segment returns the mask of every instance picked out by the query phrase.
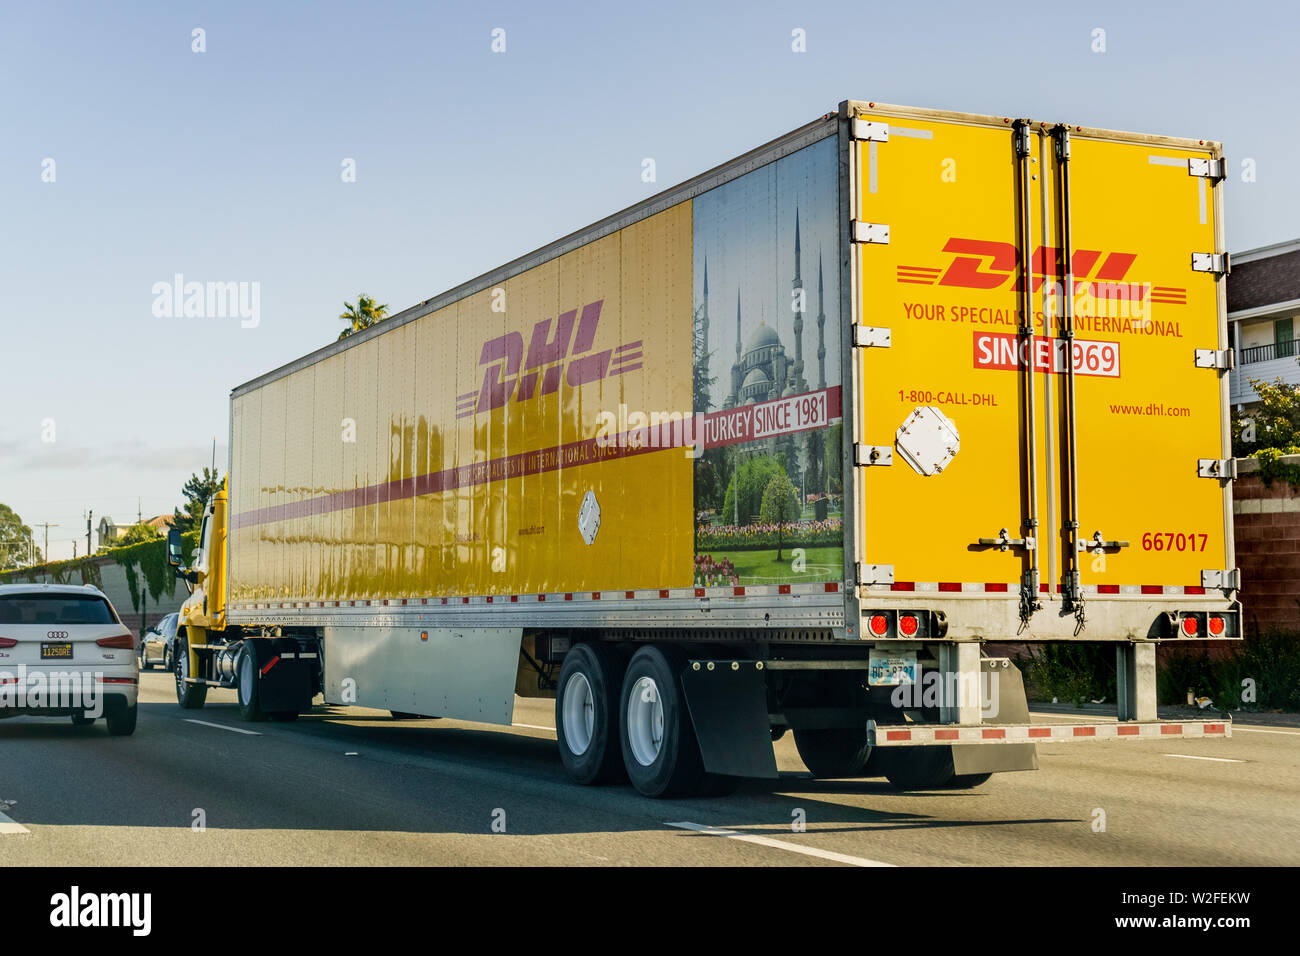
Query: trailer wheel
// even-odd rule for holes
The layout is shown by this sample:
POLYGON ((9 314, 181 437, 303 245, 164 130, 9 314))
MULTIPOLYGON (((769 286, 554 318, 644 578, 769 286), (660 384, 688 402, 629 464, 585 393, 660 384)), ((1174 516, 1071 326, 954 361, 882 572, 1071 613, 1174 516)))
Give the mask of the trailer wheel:
POLYGON ((691 719, 681 690, 680 675, 686 664, 685 654, 678 648, 651 645, 639 649, 628 664, 620 697, 620 734, 624 765, 634 787, 644 795, 652 797, 673 797, 698 793, 712 783, 706 775, 691 719))
POLYGON ((255 640, 247 639, 242 643, 236 663, 236 679, 237 693, 240 715, 243 720, 252 722, 266 719, 269 715, 261 709, 258 682, 260 663, 255 640))
POLYGON ((187 635, 178 635, 176 639, 176 649, 173 660, 173 671, 176 682, 176 693, 179 706, 184 709, 198 709, 203 707, 206 699, 207 685, 186 683, 186 679, 189 675, 189 653, 187 635))
POLYGON ((568 773, 576 782, 585 785, 615 782, 622 778, 621 754, 618 740, 619 730, 618 707, 622 660, 614 649, 605 645, 582 643, 576 645, 565 655, 558 682, 555 709, 557 741, 562 761, 568 773))
POLYGON ((864 728, 831 728, 821 729, 794 730, 794 737, 799 756, 814 777, 821 779, 832 779, 862 776, 872 751, 864 728))
POLYGON ((976 786, 986 781, 991 774, 955 775, 952 750, 950 746, 901 747, 890 752, 885 775, 891 785, 900 790, 919 790, 965 788, 976 786))

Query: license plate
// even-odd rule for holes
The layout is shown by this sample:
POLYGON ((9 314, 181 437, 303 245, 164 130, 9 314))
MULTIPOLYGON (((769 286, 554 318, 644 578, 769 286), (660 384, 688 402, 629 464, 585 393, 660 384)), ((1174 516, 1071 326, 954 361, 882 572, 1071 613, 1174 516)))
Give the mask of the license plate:
POLYGON ((72 650, 72 644, 69 642, 62 642, 58 643, 42 643, 40 656, 42 660, 51 659, 71 659, 73 655, 72 650))
POLYGON ((868 686, 892 686, 904 684, 915 684, 917 680, 917 655, 916 651, 878 652, 874 650, 869 655, 868 686))

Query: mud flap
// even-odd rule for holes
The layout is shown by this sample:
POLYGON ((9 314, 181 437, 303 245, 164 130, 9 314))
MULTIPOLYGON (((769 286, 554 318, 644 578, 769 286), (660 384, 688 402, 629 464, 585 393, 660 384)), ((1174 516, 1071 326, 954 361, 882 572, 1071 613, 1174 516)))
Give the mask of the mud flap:
MULTIPOLYGON (((994 745, 956 745, 952 747, 955 774, 961 775, 1038 769, 1036 744, 998 744, 994 745)), ((982 721, 986 724, 1029 724, 1027 697, 1020 670, 1006 658, 986 658, 981 660, 981 679, 997 680, 996 713, 982 721)))
POLYGON ((258 690, 260 707, 267 712, 290 712, 301 713, 311 709, 313 696, 313 672, 318 660, 301 658, 302 648, 298 641, 291 638, 260 639, 258 664, 262 671, 258 690))
POLYGON ((728 664, 710 671, 702 661, 699 671, 690 666, 681 675, 682 687, 694 728, 705 768, 710 773, 742 777, 777 778, 778 774, 769 724, 765 675, 751 664, 733 671, 728 664))

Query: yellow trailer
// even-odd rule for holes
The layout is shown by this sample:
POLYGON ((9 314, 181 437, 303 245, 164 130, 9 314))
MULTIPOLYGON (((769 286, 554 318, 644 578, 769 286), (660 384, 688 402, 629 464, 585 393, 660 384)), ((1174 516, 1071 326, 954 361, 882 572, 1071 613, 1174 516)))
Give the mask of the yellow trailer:
POLYGON ((208 686, 236 686, 245 717, 295 717, 321 692, 327 702, 509 724, 515 695, 555 696, 560 756, 580 783, 626 777, 647 795, 722 791, 742 775, 776 775, 771 740, 791 728, 804 760, 818 776, 885 774, 899 786, 971 786, 997 771, 1035 768, 1034 741, 1057 735, 1029 724, 1019 673, 981 650, 991 640, 1112 642, 1118 655, 1120 725, 1076 736, 1226 735, 1224 722, 1155 722, 1155 645, 1239 636, 1232 540, 1223 245, 1220 144, 1025 120, 853 102, 730 162, 233 390, 229 482, 207 520, 174 653, 179 703, 201 707, 208 686))

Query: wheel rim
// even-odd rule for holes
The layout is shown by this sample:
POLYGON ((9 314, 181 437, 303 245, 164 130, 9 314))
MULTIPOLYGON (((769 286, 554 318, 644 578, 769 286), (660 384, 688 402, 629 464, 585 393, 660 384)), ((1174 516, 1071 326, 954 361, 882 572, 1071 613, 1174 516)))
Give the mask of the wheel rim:
POLYGON ((247 706, 251 703, 251 695, 253 684, 253 661, 251 655, 247 653, 243 653, 240 658, 239 671, 238 692, 240 703, 247 706))
POLYGON ((594 704, 594 693, 588 680, 584 674, 579 672, 571 675, 564 688, 564 699, 562 714, 565 741, 571 753, 579 757, 589 749, 594 733, 595 713, 594 704))
POLYGON ((634 682, 628 699, 626 716, 627 738, 634 757, 641 766, 648 767, 654 763, 662 749, 664 729, 664 715, 663 706, 655 680, 647 675, 634 682))
POLYGON ((177 691, 179 695, 184 695, 187 686, 184 679, 187 677, 188 661, 188 647, 178 648, 178 653, 174 665, 174 671, 176 679, 177 691))

